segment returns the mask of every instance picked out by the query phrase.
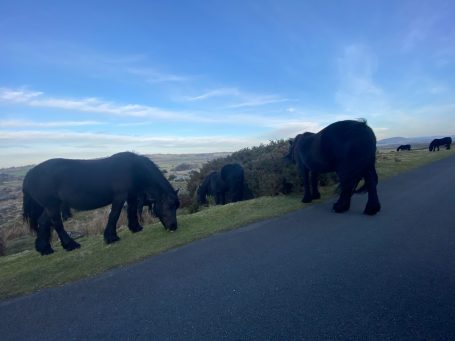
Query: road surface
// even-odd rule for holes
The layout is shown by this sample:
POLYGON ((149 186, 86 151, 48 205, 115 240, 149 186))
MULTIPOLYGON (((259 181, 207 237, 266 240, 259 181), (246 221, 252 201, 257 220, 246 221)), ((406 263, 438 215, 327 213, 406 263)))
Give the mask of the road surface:
POLYGON ((317 204, 282 217, 258 223, 192 243, 125 268, 114 270, 93 278, 0 303, 0 340, 7 340, 142 340, 292 340, 299 339, 455 340, 455 156, 381 182, 378 189, 383 210, 375 217, 361 215, 367 196, 355 196, 350 212, 339 215, 330 211, 333 201, 317 204))

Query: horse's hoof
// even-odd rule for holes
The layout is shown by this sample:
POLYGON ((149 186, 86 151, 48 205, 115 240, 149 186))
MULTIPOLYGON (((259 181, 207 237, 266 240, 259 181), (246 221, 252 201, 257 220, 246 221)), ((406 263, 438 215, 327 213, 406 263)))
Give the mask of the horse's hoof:
POLYGON ((106 243, 107 244, 111 244, 116 242, 120 240, 120 238, 116 235, 114 236, 105 236, 104 239, 106 243))
POLYGON ((315 193, 312 195, 312 199, 316 199, 316 200, 321 198, 321 197, 320 193, 315 193))
POLYGON ((336 202, 333 206, 333 210, 337 213, 341 213, 345 212, 349 210, 349 205, 344 205, 337 203, 336 202))
POLYGON ((376 205, 368 205, 365 207, 364 214, 369 215, 374 215, 379 212, 381 208, 380 204, 376 205))
POLYGON ((69 240, 71 241, 66 244, 67 245, 62 245, 64 249, 68 251, 72 251, 73 250, 81 247, 81 245, 73 240, 69 240))
POLYGON ((46 247, 40 250, 38 248, 37 251, 41 253, 42 256, 49 255, 55 252, 54 251, 52 248, 53 247, 47 246, 49 247, 46 247))
POLYGON ((305 197, 303 198, 302 198, 301 202, 304 203, 311 203, 312 201, 312 199, 310 198, 305 197))
POLYGON ((144 228, 140 225, 138 225, 134 227, 129 227, 129 228, 132 233, 136 233, 142 231, 143 229, 144 228))

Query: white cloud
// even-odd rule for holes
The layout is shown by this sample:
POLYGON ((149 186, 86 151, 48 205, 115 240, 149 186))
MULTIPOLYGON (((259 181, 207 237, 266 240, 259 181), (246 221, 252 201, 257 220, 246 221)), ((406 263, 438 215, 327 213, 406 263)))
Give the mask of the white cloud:
POLYGON ((241 94, 239 90, 235 88, 218 88, 220 89, 216 89, 208 91, 200 95, 195 96, 191 97, 191 96, 184 97, 184 100, 189 101, 198 101, 205 100, 210 98, 219 97, 236 97, 241 96, 241 94))
POLYGON ((162 72, 152 68, 128 67, 125 69, 130 73, 134 75, 139 76, 143 78, 150 83, 173 82, 184 82, 190 80, 190 77, 175 74, 167 73, 162 72))
POLYGON ((50 128, 63 127, 73 127, 88 126, 99 125, 103 122, 93 121, 54 121, 40 122, 28 120, 0 120, 0 128, 13 128, 36 127, 46 127, 50 128))
MULTIPOLYGON (((246 115, 238 113, 233 114, 225 113, 220 109, 215 117, 210 110, 210 116, 204 113, 197 112, 175 111, 169 110, 138 104, 120 104, 99 99, 94 97, 78 99, 47 97, 41 92, 0 88, 0 101, 17 103, 33 107, 37 107, 68 110, 92 113, 105 114, 122 117, 133 117, 145 119, 158 119, 168 121, 206 123, 218 124, 222 123, 236 125, 244 125, 248 124, 256 126, 265 126, 277 120, 260 115, 246 114, 246 115)), ((249 105, 258 105, 285 100, 271 96, 270 98, 264 97, 252 97, 248 100, 254 101, 249 105)), ((234 105, 229 109, 239 108, 248 104, 234 105)))
POLYGON ((16 89, 0 88, 0 101, 15 102, 28 102, 34 98, 42 95, 43 93, 42 92, 30 91, 23 89, 16 89))
POLYGON ((192 102, 201 101, 207 100, 215 98, 220 98, 228 97, 232 103, 227 105, 227 108, 235 109, 245 107, 253 107, 289 101, 289 99, 283 97, 275 94, 267 95, 255 94, 241 91, 236 88, 219 88, 208 91, 196 96, 187 96, 183 98, 184 101, 188 101, 192 102))
POLYGON ((78 111, 94 113, 99 113, 120 116, 144 117, 168 120, 204 121, 204 118, 199 117, 186 113, 167 110, 145 105, 133 104, 126 104, 126 105, 110 102, 95 98, 69 99, 46 97, 42 92, 38 92, 23 90, 16 90, 0 88, 0 101, 19 103, 34 107, 40 107, 78 111))

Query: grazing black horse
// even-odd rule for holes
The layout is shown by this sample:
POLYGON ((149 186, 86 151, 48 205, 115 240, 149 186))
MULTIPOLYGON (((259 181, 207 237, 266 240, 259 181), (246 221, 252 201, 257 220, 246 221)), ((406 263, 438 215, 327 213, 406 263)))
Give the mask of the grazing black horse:
POLYGON ((411 150, 411 146, 410 144, 406 144, 404 145, 400 145, 397 149, 396 151, 399 152, 397 151, 403 150, 401 151, 405 150, 409 151, 411 150))
POLYGON ((244 171, 242 167, 238 164, 227 164, 220 169, 221 176, 227 188, 226 195, 227 193, 227 202, 233 202, 242 201, 244 198, 244 171))
POLYGON ((365 181, 364 189, 368 192, 368 199, 364 213, 370 215, 376 214, 381 209, 377 193, 377 188, 378 179, 375 167, 376 138, 370 127, 363 121, 346 120, 333 123, 317 133, 306 133, 297 135, 294 141, 290 141, 289 153, 286 157, 297 164, 302 177, 304 188, 304 195, 302 202, 307 203, 320 198, 320 194, 318 190, 318 174, 335 171, 339 177, 341 190, 340 198, 333 206, 334 211, 340 213, 346 211, 350 208, 350 199, 362 177, 365 181))
POLYGON ((451 147, 452 142, 452 138, 450 137, 445 137, 440 139, 435 139, 430 143, 429 147, 429 151, 436 151, 436 148, 439 152, 440 148, 438 147, 442 146, 445 146, 448 151, 451 147))
POLYGON ((216 205, 223 205, 226 203, 225 198, 225 193, 227 189, 225 182, 222 179, 220 173, 216 171, 213 171, 207 175, 204 179, 200 185, 197 190, 197 196, 199 204, 207 204, 207 196, 214 196, 216 205))
POLYGON ((53 250, 50 244, 51 227, 54 227, 64 248, 69 251, 81 247, 65 232, 62 220, 62 215, 71 208, 79 210, 91 210, 112 204, 111 210, 104 233, 105 243, 112 243, 119 240, 116 231, 116 225, 123 206, 127 202, 128 227, 133 232, 141 231, 142 227, 138 221, 137 211, 138 195, 146 195, 148 200, 153 201, 154 211, 167 230, 177 230, 176 210, 179 206, 179 201, 176 193, 170 184, 151 160, 146 157, 129 152, 122 152, 103 159, 85 160, 57 159, 50 159, 32 168, 26 175, 23 182, 23 219, 28 222, 31 229, 37 231, 37 237, 35 243, 36 250, 42 254, 51 254, 53 250))
POLYGON ((197 191, 198 204, 203 204, 207 203, 206 197, 210 195, 215 197, 215 203, 223 205, 227 202, 236 202, 244 199, 244 169, 238 164, 227 164, 221 168, 220 172, 213 171, 204 178, 197 191))

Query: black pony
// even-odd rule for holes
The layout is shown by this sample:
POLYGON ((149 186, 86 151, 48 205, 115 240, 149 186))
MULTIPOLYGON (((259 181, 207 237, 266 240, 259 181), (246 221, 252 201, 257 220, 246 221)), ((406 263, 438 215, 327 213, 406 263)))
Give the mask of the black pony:
POLYGON ((436 151, 436 148, 439 152, 440 148, 438 147, 442 146, 445 146, 448 151, 451 147, 452 142, 452 138, 450 137, 445 137, 440 139, 435 139, 430 143, 429 147, 429 151, 436 151))
POLYGON ((401 151, 405 150, 409 151, 411 150, 411 146, 410 144, 406 144, 404 145, 400 145, 397 149, 396 151, 399 152, 397 151, 403 150, 401 151))
POLYGON ((221 173, 221 177, 225 184, 227 188, 226 194, 227 196, 226 200, 229 202, 233 202, 242 201, 244 198, 244 171, 242 167, 238 164, 227 164, 222 167, 220 173, 221 173))
POLYGON ((377 193, 378 178, 375 167, 376 138, 372 130, 367 125, 365 121, 357 121, 347 120, 333 123, 317 133, 306 133, 297 135, 294 141, 290 141, 289 153, 286 157, 297 164, 302 177, 304 188, 304 195, 302 202, 307 203, 320 198, 320 194, 318 190, 318 174, 335 171, 339 177, 341 192, 339 199, 333 206, 334 211, 340 213, 349 210, 351 197, 361 179, 365 180, 364 188, 368 193, 368 199, 364 213, 370 215, 376 214, 381 209, 377 193), (310 182, 310 171, 311 173, 311 185, 310 182))
POLYGON ((200 185, 197 190, 197 196, 199 204, 207 204, 207 196, 214 196, 216 205, 222 205, 226 204, 225 193, 227 189, 225 184, 221 177, 220 173, 216 171, 213 171, 205 177, 200 185))
POLYGON ((223 205, 229 202, 236 202, 244 199, 244 169, 238 164, 227 164, 221 168, 220 172, 213 171, 205 177, 197 191, 198 204, 207 204, 206 196, 214 196, 216 205, 223 205))
POLYGON ((177 230, 176 210, 179 206, 179 201, 176 193, 157 167, 149 158, 129 152, 122 152, 103 159, 85 160, 55 159, 48 160, 31 169, 24 178, 23 187, 23 219, 28 222, 31 229, 37 231, 37 237, 35 243, 36 250, 42 254, 51 254, 53 250, 50 244, 51 227, 54 227, 64 248, 69 251, 81 247, 67 233, 64 229, 62 218, 70 208, 81 210, 91 210, 112 204, 104 236, 106 243, 112 243, 119 240, 116 231, 116 224, 125 202, 127 202, 128 227, 133 232, 141 231, 142 227, 138 221, 137 210, 138 196, 145 195, 154 205, 154 211, 167 230, 177 230))

